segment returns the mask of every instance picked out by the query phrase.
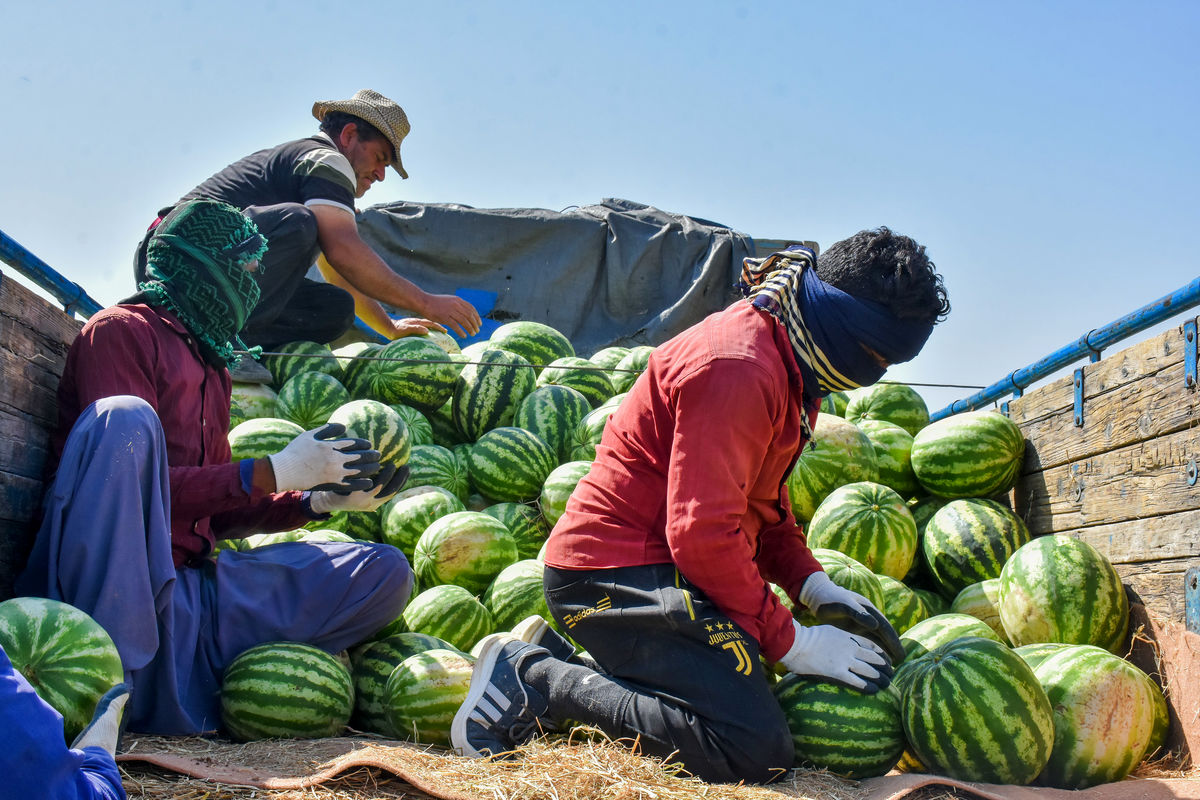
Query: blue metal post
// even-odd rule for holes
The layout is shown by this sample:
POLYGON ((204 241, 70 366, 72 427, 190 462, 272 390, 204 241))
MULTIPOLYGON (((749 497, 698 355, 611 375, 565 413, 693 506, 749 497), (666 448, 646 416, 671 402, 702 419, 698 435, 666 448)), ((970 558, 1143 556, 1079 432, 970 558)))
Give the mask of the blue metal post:
POLYGON ((50 293, 62 303, 65 311, 69 314, 77 313, 86 318, 103 308, 85 292, 83 288, 67 279, 10 237, 0 231, 0 261, 4 261, 44 290, 50 293))

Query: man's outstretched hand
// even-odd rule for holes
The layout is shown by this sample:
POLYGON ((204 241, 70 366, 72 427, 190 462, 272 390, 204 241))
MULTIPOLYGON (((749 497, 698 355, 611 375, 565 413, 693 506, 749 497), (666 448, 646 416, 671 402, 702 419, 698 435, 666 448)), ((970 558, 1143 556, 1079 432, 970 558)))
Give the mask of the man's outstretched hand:
POLYGON ((904 659, 904 649, 894 628, 879 610, 865 597, 835 584, 825 572, 817 572, 808 577, 802 587, 798 599, 811 612, 818 622, 833 625, 870 638, 880 645, 895 665, 904 659))

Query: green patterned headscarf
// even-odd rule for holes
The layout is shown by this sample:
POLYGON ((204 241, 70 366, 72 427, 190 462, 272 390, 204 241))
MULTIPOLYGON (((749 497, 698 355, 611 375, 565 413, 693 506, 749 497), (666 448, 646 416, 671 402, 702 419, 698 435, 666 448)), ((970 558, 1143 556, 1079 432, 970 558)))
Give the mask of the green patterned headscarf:
POLYGON ((253 274, 245 269, 246 263, 261 259, 268 245, 253 222, 231 205, 213 200, 197 199, 181 204, 171 211, 155 229, 147 248, 147 280, 138 284, 139 291, 148 302, 162 305, 175 314, 201 344, 207 359, 215 365, 234 367, 241 358, 234 351, 247 349, 238 336, 259 300, 260 290, 253 274))

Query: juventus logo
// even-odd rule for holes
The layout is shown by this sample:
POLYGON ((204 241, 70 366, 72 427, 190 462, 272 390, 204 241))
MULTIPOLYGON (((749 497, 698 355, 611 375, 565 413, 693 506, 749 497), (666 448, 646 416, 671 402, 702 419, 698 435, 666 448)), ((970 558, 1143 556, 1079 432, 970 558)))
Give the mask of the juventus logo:
POLYGON ((737 663, 735 671, 749 676, 752 672, 753 665, 744 644, 741 640, 733 640, 727 642, 722 645, 722 649, 732 650, 737 659, 737 663))

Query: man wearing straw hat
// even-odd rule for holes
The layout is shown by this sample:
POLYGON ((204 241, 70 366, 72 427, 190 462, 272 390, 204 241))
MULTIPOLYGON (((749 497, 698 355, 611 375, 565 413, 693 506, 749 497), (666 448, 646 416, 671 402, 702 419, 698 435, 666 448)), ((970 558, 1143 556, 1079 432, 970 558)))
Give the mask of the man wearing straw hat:
POLYGON ((576 656, 573 644, 536 616, 481 641, 467 696, 452 722, 452 741, 466 756, 500 755, 541 730, 569 720, 597 727, 613 739, 636 742, 644 754, 675 761, 703 780, 764 782, 787 772, 794 758, 788 726, 766 679, 760 656, 795 674, 817 676, 872 693, 886 686, 903 651, 897 633, 869 600, 832 582, 810 550, 790 508, 785 481, 802 447, 811 441, 821 399, 833 391, 874 384, 889 365, 914 359, 949 306, 941 278, 918 243, 880 227, 836 243, 818 258, 799 245, 765 259, 746 259, 741 286, 745 297, 660 346, 607 425, 589 473, 580 481, 546 544, 544 590, 552 616, 591 659, 576 656), (772 590, 773 583, 811 613, 818 624, 801 626, 772 590))
MULTIPOLYGON (((399 105, 375 91, 364 88, 348 100, 316 101, 311 112, 320 123, 317 134, 253 153, 219 171, 186 194, 179 202, 199 198, 220 200, 242 210, 272 244, 258 276, 263 297, 241 334, 246 344, 270 348, 292 340, 331 342, 351 327, 357 312, 369 325, 390 338, 453 328, 459 335, 474 335, 482 324, 476 308, 459 296, 428 293, 395 272, 358 234, 354 204, 374 183, 384 180, 389 165, 403 178, 409 177, 401 161, 401 143, 411 130, 407 115, 399 105), (392 319, 381 303, 417 313, 418 318, 392 319), (328 283, 310 280, 305 275, 323 254, 322 272, 328 283)), ((137 281, 145 280, 145 248, 154 227, 173 207, 162 208, 134 256, 137 281)), ((268 382, 271 377, 256 363, 245 359, 234 379, 268 382)))

